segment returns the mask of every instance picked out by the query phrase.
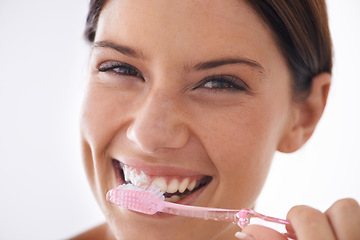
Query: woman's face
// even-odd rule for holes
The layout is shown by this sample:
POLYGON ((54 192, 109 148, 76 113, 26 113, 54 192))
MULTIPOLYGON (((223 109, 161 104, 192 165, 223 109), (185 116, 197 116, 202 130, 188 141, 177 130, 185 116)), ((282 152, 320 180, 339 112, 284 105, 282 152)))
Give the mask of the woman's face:
POLYGON ((244 1, 232 0, 196 1, 192 0, 172 1, 150 0, 144 1, 132 0, 109 1, 105 5, 100 16, 94 46, 91 53, 88 75, 88 86, 83 108, 81 126, 85 166, 92 189, 115 235, 120 239, 178 239, 220 239, 231 238, 238 227, 233 224, 187 218, 162 214, 151 216, 136 213, 107 203, 105 198, 106 192, 124 182, 124 171, 126 180, 140 185, 153 184, 167 191, 169 198, 174 191, 178 191, 170 200, 189 205, 238 209, 253 207, 267 174, 274 153, 292 121, 293 106, 290 86, 291 82, 289 69, 268 28, 244 1))

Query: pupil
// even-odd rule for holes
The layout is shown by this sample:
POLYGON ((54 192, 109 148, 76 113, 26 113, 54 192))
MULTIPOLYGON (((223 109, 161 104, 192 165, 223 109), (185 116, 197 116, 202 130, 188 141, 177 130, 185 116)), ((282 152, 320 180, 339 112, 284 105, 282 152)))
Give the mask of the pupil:
POLYGON ((130 75, 134 75, 134 70, 133 70, 129 68, 128 68, 125 70, 126 74, 130 75))

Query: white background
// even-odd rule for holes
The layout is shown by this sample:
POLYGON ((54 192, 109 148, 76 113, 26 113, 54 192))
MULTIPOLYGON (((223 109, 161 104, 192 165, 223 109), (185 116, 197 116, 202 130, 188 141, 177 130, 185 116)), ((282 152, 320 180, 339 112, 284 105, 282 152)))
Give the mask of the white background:
MULTIPOLYGON (((0 239, 64 239, 99 223, 104 219, 95 202, 89 189, 82 166, 79 141, 78 118, 84 81, 84 73, 89 50, 82 37, 88 5, 88 0, 61 0, 54 1, 38 0, 0 1, 0 175, 0 239)), ((352 197, 360 201, 360 79, 359 75, 360 63, 360 0, 330 0, 328 4, 335 54, 335 63, 332 88, 325 113, 312 139, 299 153, 288 155, 277 154, 268 180, 258 202, 257 211, 284 218, 291 206, 298 204, 307 204, 324 211, 339 198, 352 197)))

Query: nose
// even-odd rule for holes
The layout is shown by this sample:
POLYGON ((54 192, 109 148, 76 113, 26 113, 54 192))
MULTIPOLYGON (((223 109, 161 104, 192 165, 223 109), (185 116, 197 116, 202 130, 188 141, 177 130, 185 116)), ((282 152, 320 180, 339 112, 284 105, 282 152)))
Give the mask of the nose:
POLYGON ((189 132, 184 119, 181 109, 180 104, 168 94, 164 93, 157 93, 155 94, 149 94, 148 96, 141 105, 135 115, 133 121, 127 130, 127 138, 137 145, 143 152, 149 153, 153 153, 161 149, 177 149, 182 147, 187 143, 189 136, 189 132))

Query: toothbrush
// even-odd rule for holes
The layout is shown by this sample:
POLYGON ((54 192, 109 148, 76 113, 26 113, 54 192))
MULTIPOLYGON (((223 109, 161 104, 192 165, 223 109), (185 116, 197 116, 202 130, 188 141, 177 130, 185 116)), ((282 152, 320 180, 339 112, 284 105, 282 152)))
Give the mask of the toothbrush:
MULTIPOLYGON (((163 193, 158 189, 150 187, 141 187, 130 184, 123 184, 116 188, 108 191, 106 195, 107 201, 118 206, 124 207, 130 210, 150 215, 160 212, 181 216, 197 218, 208 220, 225 221, 235 223, 242 229, 250 223, 250 219, 255 218, 262 221, 255 223, 265 226, 278 230, 272 226, 269 226, 266 222, 274 223, 279 225, 289 225, 290 223, 286 220, 271 217, 260 214, 251 209, 243 209, 239 210, 201 207, 185 205, 164 201, 165 199, 163 193)), ((289 233, 281 233, 290 239, 296 239, 295 234, 289 233)))

